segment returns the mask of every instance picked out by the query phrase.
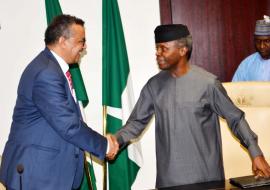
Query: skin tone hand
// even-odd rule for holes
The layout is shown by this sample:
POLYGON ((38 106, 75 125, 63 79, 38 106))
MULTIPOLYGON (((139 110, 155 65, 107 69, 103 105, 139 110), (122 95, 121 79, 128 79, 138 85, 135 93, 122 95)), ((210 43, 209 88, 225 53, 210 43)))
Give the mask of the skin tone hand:
POLYGON ((109 151, 106 155, 106 158, 109 160, 113 160, 118 152, 119 150, 119 145, 117 141, 116 137, 111 134, 107 134, 106 137, 108 141, 109 151))
POLYGON ((265 160, 264 156, 260 155, 260 156, 255 157, 252 162, 252 169, 255 176, 255 178, 261 178, 259 177, 269 178, 270 176, 270 167, 266 160, 265 160))

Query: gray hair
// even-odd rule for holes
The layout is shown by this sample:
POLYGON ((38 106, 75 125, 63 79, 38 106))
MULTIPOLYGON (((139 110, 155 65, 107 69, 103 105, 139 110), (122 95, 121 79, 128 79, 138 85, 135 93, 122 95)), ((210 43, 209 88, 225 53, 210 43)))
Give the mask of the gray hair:
POLYGON ((176 40, 176 43, 178 47, 183 47, 183 46, 187 47, 188 51, 187 52, 187 59, 189 60, 191 56, 192 50, 192 37, 191 35, 187 35, 189 36, 176 40))

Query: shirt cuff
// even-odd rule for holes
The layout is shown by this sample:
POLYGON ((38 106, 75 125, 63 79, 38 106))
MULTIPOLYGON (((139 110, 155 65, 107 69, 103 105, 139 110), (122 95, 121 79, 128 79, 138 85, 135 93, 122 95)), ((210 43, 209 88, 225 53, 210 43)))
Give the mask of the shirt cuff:
POLYGON ((108 154, 109 150, 110 146, 109 148, 110 145, 107 139, 107 145, 106 154, 108 154))

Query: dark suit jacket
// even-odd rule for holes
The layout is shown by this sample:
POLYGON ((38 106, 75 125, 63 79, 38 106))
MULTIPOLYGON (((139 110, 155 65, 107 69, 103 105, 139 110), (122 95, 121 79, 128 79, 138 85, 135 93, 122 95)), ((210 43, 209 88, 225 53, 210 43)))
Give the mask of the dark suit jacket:
POLYGON ((16 170, 17 165, 22 163, 24 170, 22 175, 23 183, 23 189, 28 190, 52 190, 56 189, 61 190, 69 190, 73 188, 77 188, 81 182, 83 174, 83 150, 90 152, 100 159, 104 159, 106 153, 107 143, 105 138, 90 128, 82 121, 79 109, 70 92, 68 83, 57 61, 49 50, 46 48, 29 64, 23 73, 19 84, 16 105, 14 109, 13 120, 9 137, 4 150, 2 164, 0 172, 0 181, 6 185, 9 189, 19 189, 19 175, 16 170))

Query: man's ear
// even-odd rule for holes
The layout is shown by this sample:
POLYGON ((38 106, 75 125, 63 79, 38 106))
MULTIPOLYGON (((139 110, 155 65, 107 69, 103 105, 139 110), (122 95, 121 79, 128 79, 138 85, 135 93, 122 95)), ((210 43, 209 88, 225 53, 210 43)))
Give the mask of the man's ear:
POLYGON ((188 48, 186 47, 181 47, 179 50, 180 57, 181 56, 185 56, 187 54, 188 50, 188 48))
POLYGON ((66 37, 65 39, 62 35, 60 38, 59 36, 58 43, 61 47, 63 47, 65 46, 66 37))

